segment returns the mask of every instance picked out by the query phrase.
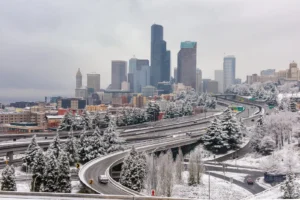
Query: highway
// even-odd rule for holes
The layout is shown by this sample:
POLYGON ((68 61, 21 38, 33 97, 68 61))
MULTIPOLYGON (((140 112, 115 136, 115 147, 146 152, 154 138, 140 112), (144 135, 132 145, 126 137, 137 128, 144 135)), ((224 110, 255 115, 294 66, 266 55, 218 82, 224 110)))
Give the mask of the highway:
MULTIPOLYGON (((127 194, 129 193, 133 195, 137 195, 137 194, 129 192, 128 190, 124 191, 124 187, 120 186, 118 186, 118 183, 114 183, 110 182, 106 185, 101 184, 97 182, 97 177, 102 174, 106 174, 109 175, 108 170, 113 164, 126 156, 127 152, 123 152, 115 154, 106 156, 106 157, 96 159, 90 162, 83 166, 79 173, 79 177, 83 184, 87 185, 89 187, 96 192, 102 194, 127 194), (91 179, 96 180, 92 185, 89 185, 87 181, 91 179)), ((176 145, 180 146, 184 145, 182 140, 193 140, 193 138, 185 138, 187 139, 183 139, 175 141, 171 141, 167 143, 159 143, 155 145, 153 145, 137 148, 139 151, 152 150, 172 143, 176 145)), ((253 113, 257 111, 251 106, 253 105, 245 105, 246 109, 249 109, 249 112, 253 113)), ((229 154, 225 159, 231 158, 229 154)), ((251 119, 250 121, 249 119, 250 123, 252 123, 251 119)), ((238 103, 241 104, 243 103, 238 103)), ((255 192, 257 191, 252 191, 255 192)))

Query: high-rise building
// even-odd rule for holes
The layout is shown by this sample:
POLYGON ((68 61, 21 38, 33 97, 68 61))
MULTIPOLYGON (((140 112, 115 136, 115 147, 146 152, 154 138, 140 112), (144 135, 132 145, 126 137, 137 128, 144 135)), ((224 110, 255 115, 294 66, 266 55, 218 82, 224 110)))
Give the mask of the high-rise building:
POLYGON ((196 69, 197 43, 195 42, 187 41, 185 42, 181 42, 181 48, 179 52, 178 53, 178 70, 177 75, 178 79, 178 83, 182 83, 186 86, 190 86, 195 89, 196 89, 196 69))
POLYGON ((89 92, 90 93, 99 92, 100 90, 100 74, 92 73, 88 74, 87 75, 87 88, 89 92))
POLYGON ((177 76, 177 68, 178 67, 174 68, 174 75, 175 83, 177 83, 177 79, 178 81, 177 76))
POLYGON ((287 73, 288 77, 287 78, 291 80, 298 80, 299 69, 298 69, 297 65, 298 64, 293 61, 294 62, 290 63, 288 71, 288 75, 287 73))
POLYGON ((235 84, 241 84, 242 80, 240 78, 236 78, 235 80, 235 84))
POLYGON ((223 70, 215 70, 215 75, 214 80, 218 82, 218 91, 219 93, 223 93, 223 83, 224 85, 223 76, 223 70))
POLYGON ((153 24, 151 27, 151 70, 150 81, 151 85, 155 86, 156 87, 158 82, 166 81, 170 81, 170 51, 167 51, 166 47, 166 43, 163 39, 163 28, 161 25, 153 24))
POLYGON ((134 94, 135 93, 140 93, 142 90, 142 88, 148 85, 150 85, 150 71, 149 60, 143 59, 131 58, 129 61, 129 73, 132 74, 133 74, 133 86, 132 86, 134 94))
POLYGON ((202 72, 198 67, 196 70, 196 92, 199 93, 197 94, 202 93, 203 89, 202 88, 202 72))
POLYGON ((128 80, 130 88, 130 92, 133 92, 134 90, 133 86, 134 84, 134 77, 133 73, 128 73, 128 80))
POLYGON ((208 92, 208 83, 212 80, 210 79, 204 79, 202 80, 203 84, 203 92, 206 93, 208 92))
POLYGON ((275 69, 268 69, 266 70, 262 70, 260 75, 263 76, 274 76, 275 74, 275 69))
POLYGON ((121 88, 121 84, 123 81, 127 81, 127 63, 126 61, 114 60, 112 61, 111 76, 111 89, 118 90, 122 89, 121 88))
POLYGON ((82 75, 80 71, 80 68, 78 68, 78 70, 76 74, 76 88, 81 88, 82 86, 82 75))
POLYGON ((236 62, 236 58, 233 56, 226 56, 225 58, 224 56, 223 67, 223 82, 224 80, 223 90, 225 91, 230 85, 235 84, 235 78, 236 62))
POLYGON ((207 82, 207 87, 206 92, 209 93, 215 94, 218 93, 218 82, 216 81, 211 80, 207 82))

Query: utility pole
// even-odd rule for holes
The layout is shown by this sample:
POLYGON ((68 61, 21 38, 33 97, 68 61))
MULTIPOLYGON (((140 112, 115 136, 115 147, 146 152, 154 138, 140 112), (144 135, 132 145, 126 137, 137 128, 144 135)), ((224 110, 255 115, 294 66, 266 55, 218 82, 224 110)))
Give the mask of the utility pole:
POLYGON ((209 173, 209 200, 210 200, 210 171, 209 173))

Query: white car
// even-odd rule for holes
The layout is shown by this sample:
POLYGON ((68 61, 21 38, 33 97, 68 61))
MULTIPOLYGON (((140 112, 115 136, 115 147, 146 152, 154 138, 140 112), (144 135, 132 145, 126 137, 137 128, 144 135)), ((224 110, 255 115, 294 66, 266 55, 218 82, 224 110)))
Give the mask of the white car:
POLYGON ((106 175, 100 175, 98 178, 99 183, 107 184, 109 180, 108 179, 106 175))

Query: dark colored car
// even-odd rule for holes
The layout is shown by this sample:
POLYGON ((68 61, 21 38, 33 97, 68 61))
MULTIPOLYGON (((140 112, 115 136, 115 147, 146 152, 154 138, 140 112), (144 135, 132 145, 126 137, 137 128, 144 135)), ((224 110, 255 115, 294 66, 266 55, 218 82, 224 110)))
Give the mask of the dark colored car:
POLYGON ((253 122, 256 120, 254 118, 250 120, 253 122))
POLYGON ((251 178, 247 178, 247 184, 252 185, 254 184, 254 182, 251 178))

